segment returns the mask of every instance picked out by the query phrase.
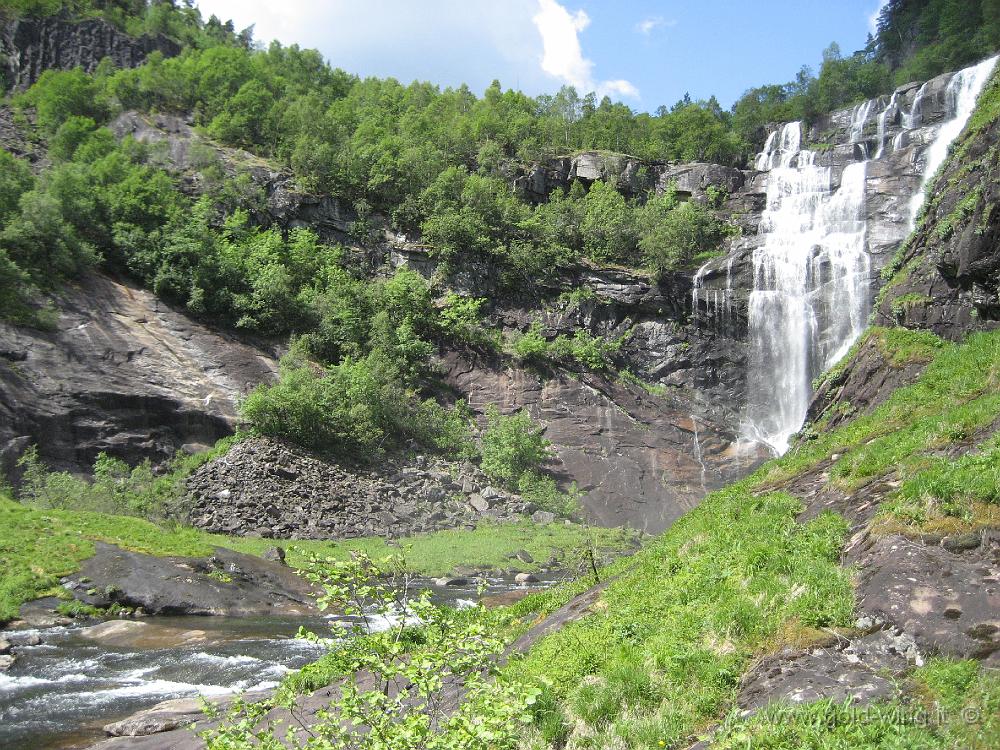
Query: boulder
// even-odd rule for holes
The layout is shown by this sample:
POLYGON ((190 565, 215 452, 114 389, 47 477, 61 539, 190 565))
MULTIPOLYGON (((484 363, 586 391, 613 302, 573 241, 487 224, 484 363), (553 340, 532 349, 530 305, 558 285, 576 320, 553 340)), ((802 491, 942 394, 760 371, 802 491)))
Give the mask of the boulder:
POLYGON ((543 525, 553 523, 556 517, 554 513, 542 510, 538 510, 533 513, 531 517, 533 522, 543 525))
POLYGON ((16 661, 16 656, 8 654, 6 655, 0 655, 0 673, 8 670, 13 666, 16 661))
MULTIPOLYGON (((219 548, 211 558, 156 557, 122 550, 114 546, 97 542, 94 556, 82 563, 80 572, 69 577, 72 582, 89 577, 90 583, 73 591, 77 598, 96 606, 107 606, 114 603, 129 607, 140 607, 149 614, 180 615, 262 616, 269 615, 303 615, 315 613, 312 588, 285 565, 219 548)), ((126 630, 149 629, 147 622, 129 622, 114 626, 126 630)))
POLYGON ((520 584, 536 583, 540 581, 536 576, 530 573, 524 572, 515 574, 515 583, 520 584))
POLYGON ((434 584, 438 586, 465 586, 469 584, 469 579, 462 577, 441 577, 434 580, 434 584))
POLYGON ((267 549, 262 553, 261 557, 266 560, 281 564, 285 564, 285 560, 286 554, 284 548, 275 546, 267 549))
POLYGON ((485 513, 491 508, 489 501, 479 494, 474 494, 469 497, 469 504, 477 513, 485 513))

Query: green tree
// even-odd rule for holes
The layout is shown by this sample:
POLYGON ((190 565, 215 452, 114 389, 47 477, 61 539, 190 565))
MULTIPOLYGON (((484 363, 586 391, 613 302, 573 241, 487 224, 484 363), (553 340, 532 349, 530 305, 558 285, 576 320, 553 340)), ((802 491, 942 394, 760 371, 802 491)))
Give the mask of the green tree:
POLYGON ((584 200, 584 213, 580 228, 584 241, 584 251, 589 258, 599 262, 627 263, 635 259, 636 237, 633 216, 625 199, 619 192, 605 182, 597 181, 591 187, 584 200))
POLYGON ((489 478, 516 489, 519 478, 527 472, 536 472, 550 456, 550 442, 543 437, 544 427, 536 424, 525 409, 510 415, 502 415, 495 406, 490 405, 487 410, 487 428, 482 436, 481 455, 481 468, 489 478))
POLYGON ((103 93, 97 82, 80 68, 66 71, 50 69, 44 71, 35 84, 26 92, 15 99, 15 103, 21 107, 30 106, 35 107, 38 125, 50 134, 54 134, 65 121, 73 116, 88 117, 99 122, 104 120, 108 113, 108 107, 103 93))

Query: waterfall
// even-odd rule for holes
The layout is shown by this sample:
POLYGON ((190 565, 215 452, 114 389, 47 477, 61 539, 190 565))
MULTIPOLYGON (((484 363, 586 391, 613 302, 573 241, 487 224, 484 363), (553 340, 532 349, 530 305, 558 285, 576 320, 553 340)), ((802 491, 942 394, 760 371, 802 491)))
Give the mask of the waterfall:
POLYGON ((706 480, 706 474, 707 468, 703 459, 699 436, 698 421, 693 413, 690 418, 693 426, 694 456, 700 467, 700 483, 702 491, 707 493, 706 480))
MULTIPOLYGON (((745 430, 751 438, 769 444, 778 454, 787 450, 789 438, 802 426, 811 396, 811 379, 836 360, 864 328, 868 313, 870 261, 865 250, 864 202, 866 162, 850 164, 844 171, 839 190, 831 190, 831 168, 814 166, 814 152, 798 153, 798 167, 785 166, 772 169, 767 186, 767 206, 760 226, 765 240, 753 253, 753 289, 748 300, 751 354, 745 430)), ((784 126, 799 131, 798 122, 784 126)))
POLYGON ((933 141, 927 150, 922 183, 920 188, 911 200, 910 211, 910 227, 915 226, 916 219, 924 203, 927 186, 947 158, 950 146, 963 130, 974 109, 979 95, 992 73, 1000 56, 996 56, 957 73, 950 79, 946 92, 948 103, 948 110, 952 118, 940 126, 933 141))
POLYGON ((893 92, 888 104, 878 116, 877 127, 877 131, 878 147, 876 152, 875 159, 881 158, 884 152, 886 141, 886 134, 888 118, 895 115, 898 92, 893 92))
MULTIPOLYGON (((865 199, 868 149, 862 146, 863 161, 847 164, 834 190, 832 168, 815 165, 815 152, 801 149, 801 124, 794 121, 771 133, 754 164, 759 171, 769 171, 765 209, 760 226, 761 243, 753 252, 753 286, 749 300, 749 343, 748 399, 743 426, 744 437, 769 445, 778 455, 788 449, 790 438, 802 427, 810 401, 812 380, 844 355, 865 328, 870 307, 871 262, 866 249, 865 199)), ((947 85, 949 120, 937 128, 926 152, 923 180, 925 186, 947 157, 949 146, 965 126, 979 94, 995 67, 996 57, 955 74, 947 85)), ((895 93, 878 115, 878 159, 886 149, 888 118, 900 111, 904 130, 893 139, 892 150, 902 147, 904 134, 922 124, 926 82, 917 92, 909 112, 901 112, 895 93)), ((849 126, 850 143, 862 143, 865 126, 878 99, 854 107, 849 126)), ((911 210, 915 216, 923 201, 923 187, 912 199, 911 210)))
POLYGON ((856 106, 852 114, 852 118, 849 130, 850 144, 861 144, 861 148, 865 158, 868 159, 868 150, 867 145, 863 141, 864 128, 872 108, 876 100, 868 100, 856 106))

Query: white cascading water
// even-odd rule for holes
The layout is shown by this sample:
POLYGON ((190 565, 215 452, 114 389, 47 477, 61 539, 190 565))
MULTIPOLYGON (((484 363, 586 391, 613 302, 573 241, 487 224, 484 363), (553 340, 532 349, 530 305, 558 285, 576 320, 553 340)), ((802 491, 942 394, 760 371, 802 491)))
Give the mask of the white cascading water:
MULTIPOLYGON (((745 438, 767 444, 779 455, 787 450, 790 438, 802 427, 809 404, 812 380, 844 355, 866 326, 871 302, 871 263, 866 249, 865 200, 867 160, 851 164, 844 169, 839 188, 831 189, 831 168, 815 166, 815 152, 801 150, 801 125, 795 121, 770 134, 763 152, 756 157, 756 169, 768 171, 767 206, 760 227, 762 242, 753 252, 753 288, 749 300, 750 365, 748 375, 748 400, 743 428, 745 438)), ((947 90, 950 119, 939 127, 927 152, 923 180, 925 186, 947 156, 949 146, 965 126, 979 94, 993 70, 997 57, 953 75, 947 90)), ((850 143, 859 143, 865 160, 869 155, 863 132, 877 99, 855 107, 849 127, 850 143)), ((877 116, 877 158, 886 150, 887 120, 897 106, 895 94, 877 116)), ((902 112, 904 132, 920 126, 926 83, 918 92, 909 113, 902 112)), ((910 207, 914 217, 923 201, 923 186, 913 198, 910 207)), ((904 142, 898 135, 891 144, 894 150, 904 142)))
POLYGON ((781 141, 794 149, 779 155, 768 179, 767 206, 761 223, 762 243, 753 253, 753 290, 748 301, 751 350, 745 432, 747 437, 767 444, 780 454, 787 449, 789 438, 801 427, 809 404, 812 378, 843 354, 843 349, 860 334, 867 320, 869 304, 870 260, 865 248, 864 206, 866 162, 854 163, 845 168, 839 190, 831 190, 831 168, 814 165, 815 152, 799 151, 800 123, 786 123, 781 141))
POLYGON ((910 222, 913 227, 925 199, 926 187, 945 161, 951 144, 961 133, 975 108, 976 102, 981 91, 991 76, 1000 56, 985 60, 977 65, 958 72, 949 81, 946 93, 948 100, 949 111, 954 116, 939 128, 934 140, 927 150, 922 183, 919 189, 912 199, 910 207, 910 222))

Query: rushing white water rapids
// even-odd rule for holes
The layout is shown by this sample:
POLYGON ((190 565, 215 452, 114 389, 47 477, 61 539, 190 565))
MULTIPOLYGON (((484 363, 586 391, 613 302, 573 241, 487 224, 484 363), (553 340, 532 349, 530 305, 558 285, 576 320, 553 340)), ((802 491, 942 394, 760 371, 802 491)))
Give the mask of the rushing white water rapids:
MULTIPOLYGON (((865 201, 868 149, 863 133, 870 118, 877 118, 876 158, 905 144, 904 133, 921 126, 926 83, 917 93, 909 112, 900 112, 904 131, 888 145, 886 137, 887 121, 898 107, 896 97, 862 103, 853 110, 848 134, 864 160, 847 165, 837 188, 832 187, 832 169, 815 165, 815 152, 801 149, 801 124, 794 121, 771 133, 754 164, 758 170, 769 171, 766 208, 760 226, 761 242, 753 253, 753 287, 749 299, 750 360, 748 374, 748 398, 742 430, 745 438, 767 444, 778 455, 787 451, 790 439, 803 425, 811 396, 813 379, 843 356, 865 328, 871 305, 871 262, 866 249, 865 201)), ((911 227, 923 203, 925 187, 946 159, 949 147, 963 129, 981 91, 996 65, 996 57, 954 74, 947 87, 948 119, 938 127, 924 155, 923 183, 910 202, 911 227)))

